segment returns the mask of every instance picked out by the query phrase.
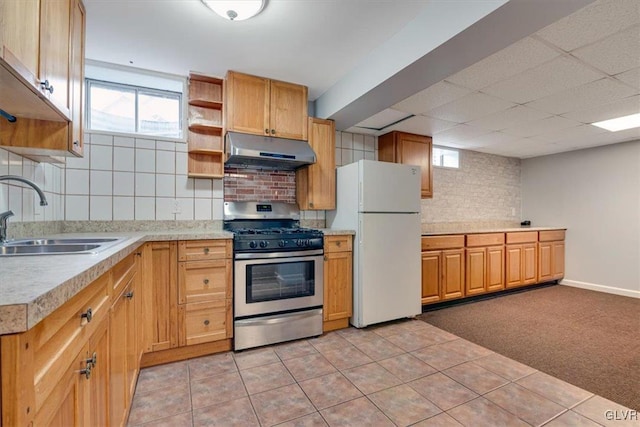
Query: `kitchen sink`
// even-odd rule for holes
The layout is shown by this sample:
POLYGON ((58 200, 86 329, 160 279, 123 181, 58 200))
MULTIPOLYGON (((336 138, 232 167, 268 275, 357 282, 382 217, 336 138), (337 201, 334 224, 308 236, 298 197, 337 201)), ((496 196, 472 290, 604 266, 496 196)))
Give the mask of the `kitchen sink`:
POLYGON ((37 238, 33 239, 22 239, 9 241, 0 245, 0 256, 39 255, 70 254, 94 254, 102 251, 118 243, 124 239, 121 238, 37 238))

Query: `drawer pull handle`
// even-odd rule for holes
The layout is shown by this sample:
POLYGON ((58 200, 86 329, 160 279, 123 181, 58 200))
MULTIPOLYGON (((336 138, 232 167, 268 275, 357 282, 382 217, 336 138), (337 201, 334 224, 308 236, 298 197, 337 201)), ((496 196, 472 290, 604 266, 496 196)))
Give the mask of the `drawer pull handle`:
POLYGON ((81 314, 81 318, 86 318, 88 324, 89 323, 90 323, 92 319, 92 309, 90 308, 88 308, 86 312, 81 314))
POLYGON ((269 135, 267 134, 269 134, 269 129, 265 129, 265 134, 269 135))
POLYGON ((205 326, 207 326, 211 323, 210 322, 209 320, 205 320, 204 323, 205 326))
POLYGON ((275 129, 271 129, 271 134, 273 135, 277 134, 276 133, 275 129))
POLYGON ((209 254, 210 250, 209 248, 204 248, 204 252, 205 254, 209 254))
POLYGON ((91 358, 86 359, 87 366, 95 366, 97 362, 97 354, 98 353, 94 352, 91 358))
POLYGON ((91 378, 92 365, 88 363, 85 369, 83 369, 79 371, 80 375, 84 375, 85 376, 87 380, 91 378))
POLYGON ((134 292, 133 291, 129 291, 131 292, 127 292, 124 296, 128 299, 131 300, 133 298, 134 294, 134 292))
POLYGON ((209 279, 204 279, 203 282, 206 286, 207 285, 209 284, 209 279))
POLYGON ((336 246, 340 247, 341 245, 341 241, 337 241, 336 244, 336 246))

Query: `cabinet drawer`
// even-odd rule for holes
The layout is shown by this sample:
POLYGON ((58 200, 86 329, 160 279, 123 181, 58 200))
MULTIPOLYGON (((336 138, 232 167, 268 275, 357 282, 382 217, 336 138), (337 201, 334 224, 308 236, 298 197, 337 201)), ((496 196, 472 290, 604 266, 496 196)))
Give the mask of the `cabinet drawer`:
POLYGON ((506 234, 506 244, 532 243, 537 242, 538 238, 538 233, 535 231, 530 231, 526 232, 510 232, 506 234))
POLYGON ((443 235, 441 236, 423 236, 421 242, 422 251, 442 249, 456 248, 460 248, 464 247, 465 235, 443 235))
POLYGON ((550 231, 540 231, 539 234, 539 241, 543 242, 544 241, 554 241, 565 240, 565 230, 552 230, 550 231))
POLYGON ((180 340, 180 346, 197 344, 231 338, 232 334, 231 299, 220 299, 215 301, 185 304, 179 305, 180 319, 180 340))
POLYGON ((325 236, 324 241, 324 250, 326 253, 335 252, 341 252, 352 251, 352 244, 353 236, 349 235, 341 235, 339 236, 325 236))
POLYGON ((205 260, 231 258, 232 250, 232 241, 228 239, 222 239, 218 240, 204 240, 182 241, 178 241, 178 261, 186 261, 205 260))
POLYGON ((35 398, 35 403, 38 410, 61 379, 69 366, 103 320, 108 316, 110 304, 109 300, 110 274, 106 273, 80 292, 70 300, 47 317, 30 331, 33 335, 34 380, 35 398), (92 315, 86 316, 90 309, 92 315))
POLYGON ((112 268, 112 283, 113 283, 111 296, 113 301, 118 298, 124 289, 130 281, 132 276, 136 274, 136 253, 134 252, 126 257, 112 268))
POLYGON ((505 238, 504 233, 488 233, 486 234, 471 234, 466 236, 466 246, 470 247, 499 245, 504 244, 505 238))
POLYGON ((191 303, 218 299, 231 298, 232 268, 230 259, 221 259, 221 260, 186 262, 179 263, 179 274, 178 278, 179 288, 179 303, 191 303))

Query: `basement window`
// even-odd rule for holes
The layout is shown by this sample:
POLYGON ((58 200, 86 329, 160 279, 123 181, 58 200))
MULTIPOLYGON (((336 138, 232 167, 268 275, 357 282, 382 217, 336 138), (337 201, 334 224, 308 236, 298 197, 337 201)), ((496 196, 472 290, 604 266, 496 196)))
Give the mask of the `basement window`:
POLYGON ((459 150, 441 147, 434 146, 432 152, 432 163, 434 166, 459 169, 460 165, 459 158, 459 150))
POLYGON ((117 83, 87 79, 87 122, 89 130, 134 134, 139 134, 171 138, 182 138, 182 93, 117 83))

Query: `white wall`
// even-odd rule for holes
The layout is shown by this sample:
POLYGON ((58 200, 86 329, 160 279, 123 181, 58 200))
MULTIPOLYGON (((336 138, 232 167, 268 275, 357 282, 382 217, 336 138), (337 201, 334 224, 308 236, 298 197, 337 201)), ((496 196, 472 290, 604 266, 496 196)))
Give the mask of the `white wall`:
POLYGON ((567 232, 565 284, 608 292, 640 297, 640 141, 624 143, 522 160, 522 175, 523 219, 530 219, 533 225, 566 226, 567 232))

